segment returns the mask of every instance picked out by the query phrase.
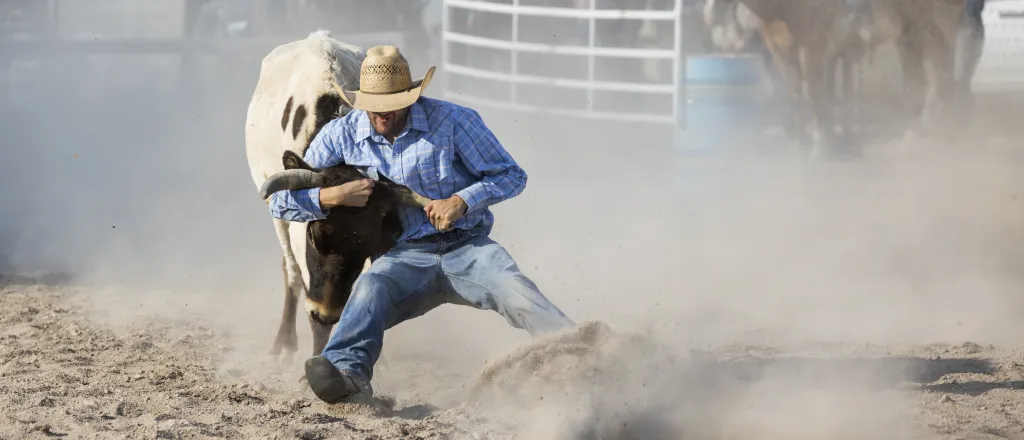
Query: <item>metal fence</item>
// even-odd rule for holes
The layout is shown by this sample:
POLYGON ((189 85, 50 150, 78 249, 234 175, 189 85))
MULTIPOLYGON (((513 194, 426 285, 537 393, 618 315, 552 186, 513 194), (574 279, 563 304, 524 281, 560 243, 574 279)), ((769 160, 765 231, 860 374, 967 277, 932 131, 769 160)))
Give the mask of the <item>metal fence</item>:
POLYGON ((681 49, 681 0, 668 0, 662 4, 672 9, 629 10, 601 9, 595 1, 541 5, 529 4, 528 0, 507 0, 503 3, 478 0, 443 0, 441 66, 446 74, 443 90, 446 99, 506 109, 599 119, 626 120, 672 123, 679 117, 679 97, 684 62, 681 49), (645 31, 661 38, 644 40, 631 37, 645 31))
POLYGON ((988 0, 982 16, 986 29, 985 47, 973 84, 974 89, 990 91, 1024 91, 1024 0, 988 0))

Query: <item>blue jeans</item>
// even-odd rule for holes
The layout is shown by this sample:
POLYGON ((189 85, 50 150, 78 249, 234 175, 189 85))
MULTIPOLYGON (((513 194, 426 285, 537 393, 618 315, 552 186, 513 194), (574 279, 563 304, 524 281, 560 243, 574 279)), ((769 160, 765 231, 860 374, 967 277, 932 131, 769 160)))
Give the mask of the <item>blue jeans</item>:
POLYGON ((321 354, 340 370, 348 370, 369 381, 372 377, 374 365, 381 353, 384 331, 406 320, 420 316, 442 304, 458 304, 497 311, 515 328, 524 329, 534 336, 575 325, 558 308, 542 295, 536 285, 522 273, 506 250, 483 233, 458 230, 421 241, 401 243, 373 262, 368 270, 357 279, 335 330, 321 354))

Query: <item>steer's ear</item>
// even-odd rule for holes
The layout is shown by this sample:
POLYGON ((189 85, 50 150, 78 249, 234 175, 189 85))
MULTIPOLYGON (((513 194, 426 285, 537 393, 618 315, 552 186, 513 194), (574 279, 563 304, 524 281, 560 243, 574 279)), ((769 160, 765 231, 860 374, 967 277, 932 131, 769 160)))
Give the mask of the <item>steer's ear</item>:
POLYGON ((294 169, 300 169, 313 170, 313 168, 306 163, 298 154, 293 151, 289 150, 285 150, 282 157, 283 165, 285 170, 294 169))

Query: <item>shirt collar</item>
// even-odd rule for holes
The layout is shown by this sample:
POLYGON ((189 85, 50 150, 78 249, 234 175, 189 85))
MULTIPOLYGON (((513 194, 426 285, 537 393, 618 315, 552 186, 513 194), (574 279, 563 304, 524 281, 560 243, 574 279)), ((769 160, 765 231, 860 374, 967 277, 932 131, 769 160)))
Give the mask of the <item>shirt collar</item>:
MULTIPOLYGON (((408 119, 406 123, 406 131, 410 129, 425 132, 429 132, 429 126, 425 111, 419 99, 410 106, 408 119)), ((356 135, 354 140, 358 142, 377 134, 371 126, 368 114, 365 111, 359 110, 360 114, 358 115, 356 135)))

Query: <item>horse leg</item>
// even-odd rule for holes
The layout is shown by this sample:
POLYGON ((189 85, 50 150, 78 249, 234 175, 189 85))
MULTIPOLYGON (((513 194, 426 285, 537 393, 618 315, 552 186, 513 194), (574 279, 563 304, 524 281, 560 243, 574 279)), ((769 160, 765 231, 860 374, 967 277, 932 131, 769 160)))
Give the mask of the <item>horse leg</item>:
POLYGON ((924 107, 925 91, 925 80, 923 50, 920 39, 915 35, 904 33, 896 42, 902 73, 903 101, 906 105, 905 111, 909 118, 906 132, 908 137, 919 134, 922 128, 922 119, 924 107))
POLYGON ((825 61, 823 68, 823 83, 824 89, 829 93, 831 98, 837 107, 842 107, 842 99, 839 99, 837 85, 838 79, 837 75, 841 70, 841 64, 844 59, 842 56, 837 56, 825 61))
POLYGON ((854 80, 853 75, 855 62, 851 56, 844 56, 841 60, 842 90, 842 104, 843 112, 840 117, 843 138, 849 138, 853 129, 856 125, 856 120, 858 115, 853 88, 853 84, 854 80))
POLYGON ((863 137, 862 132, 865 125, 863 119, 864 115, 863 102, 863 84, 864 64, 863 55, 857 61, 850 64, 847 69, 848 80, 844 85, 852 110, 851 123, 854 140, 859 143, 863 137))
POLYGON ((957 89, 954 67, 954 48, 946 34, 936 27, 929 27, 929 33, 926 37, 925 55, 933 67, 935 82, 935 100, 928 103, 927 113, 934 116, 927 119, 933 128, 945 135, 956 135, 956 128, 962 125, 954 122, 961 117, 956 101, 957 89))
POLYGON ((962 111, 966 112, 973 107, 974 99, 971 84, 983 51, 985 39, 985 28, 980 16, 981 9, 984 5, 984 0, 967 0, 967 9, 958 26, 955 45, 956 50, 954 60, 954 73, 957 90, 957 107, 962 111))
POLYGON ((847 121, 848 119, 850 95, 849 89, 850 79, 849 73, 851 63, 850 60, 850 55, 846 53, 842 53, 831 57, 825 61, 823 68, 824 76, 824 91, 832 102, 832 106, 840 136, 846 136, 848 129, 847 121), (842 89, 838 86, 841 77, 842 89))
POLYGON ((795 136, 794 143, 799 146, 809 146, 813 144, 812 134, 809 130, 810 118, 811 114, 805 98, 805 88, 806 80, 803 73, 798 66, 793 66, 787 63, 784 75, 788 81, 789 114, 788 123, 791 127, 791 131, 795 136))
POLYGON ((800 63, 804 78, 806 102, 810 112, 810 127, 812 131, 812 142, 811 159, 817 158, 822 149, 830 149, 834 148, 833 123, 833 101, 830 96, 831 91, 827 89, 826 74, 832 71, 823 49, 816 45, 801 50, 800 63))
POLYGON ((774 69, 772 69, 776 94, 776 101, 781 102, 784 94, 788 99, 788 107, 783 120, 784 128, 791 142, 796 145, 805 145, 807 141, 807 135, 804 123, 804 108, 801 97, 802 84, 800 71, 792 58, 788 45, 791 45, 791 38, 787 38, 788 30, 779 25, 762 27, 762 40, 770 56, 774 69))
POLYGON ((861 93, 863 89, 863 65, 866 52, 862 47, 854 53, 844 56, 842 66, 842 92, 845 112, 842 117, 842 124, 844 141, 851 145, 860 146, 861 138, 860 134, 864 125, 861 93))
POLYGON ((787 137, 793 142, 798 142, 800 139, 800 134, 797 126, 795 113, 797 110, 793 105, 790 93, 792 89, 785 72, 786 67, 769 50, 765 50, 764 55, 766 72, 768 73, 772 88, 772 101, 777 108, 776 116, 777 115, 787 137))
POLYGON ((984 7, 985 0, 966 0, 965 10, 959 23, 957 35, 957 57, 958 61, 957 77, 969 91, 970 85, 981 57, 985 41, 985 29, 981 14, 984 7))

